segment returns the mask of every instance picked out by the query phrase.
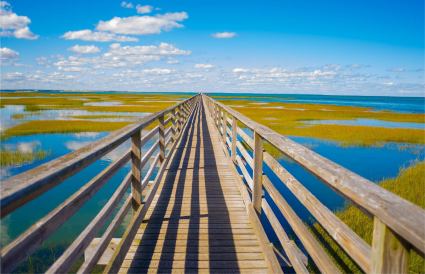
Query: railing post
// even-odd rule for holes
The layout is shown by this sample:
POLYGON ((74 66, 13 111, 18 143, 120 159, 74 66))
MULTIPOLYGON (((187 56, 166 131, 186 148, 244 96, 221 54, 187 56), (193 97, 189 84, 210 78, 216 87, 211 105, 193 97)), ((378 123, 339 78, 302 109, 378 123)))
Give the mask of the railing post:
POLYGON ((231 159, 235 164, 236 160, 236 156, 237 138, 237 121, 235 116, 233 116, 232 119, 232 140, 231 155, 231 159))
POLYGON ((218 107, 215 103, 214 106, 214 122, 216 127, 218 127, 218 117, 217 119, 218 115, 218 107))
POLYGON ((262 194, 262 177, 263 171, 262 173, 263 155, 263 142, 262 138, 258 133, 254 131, 254 155, 253 159, 254 163, 253 170, 253 205, 257 212, 261 212, 262 194))
POLYGON ((227 143, 227 141, 226 143, 227 131, 227 113, 223 108, 223 118, 222 122, 223 134, 223 140, 225 147, 227 143))
POLYGON ((219 130, 220 134, 223 136, 222 132, 223 122, 223 110, 220 106, 219 108, 219 118, 218 116, 219 130))
POLYGON ((177 109, 178 110, 177 117, 178 118, 177 121, 177 128, 179 133, 180 133, 182 126, 182 115, 181 106, 179 105, 177 109))
POLYGON ((172 134, 172 138, 173 142, 177 139, 177 121, 178 117, 177 116, 177 111, 175 107, 172 112, 172 130, 171 128, 172 133, 170 134, 172 134))
POLYGON ((408 265, 409 251, 405 244, 383 223, 376 217, 374 217, 374 224, 372 246, 372 273, 376 274, 381 273, 391 274, 392 273, 408 273, 408 265))
POLYGON ((132 194, 133 208, 137 208, 141 205, 142 201, 142 195, 141 172, 142 168, 141 163, 142 156, 141 149, 141 131, 139 130, 131 136, 131 143, 132 141, 131 150, 132 173, 131 184, 131 190, 132 194))
POLYGON ((161 164, 164 161, 165 157, 165 134, 164 115, 163 115, 159 117, 159 160, 161 164))

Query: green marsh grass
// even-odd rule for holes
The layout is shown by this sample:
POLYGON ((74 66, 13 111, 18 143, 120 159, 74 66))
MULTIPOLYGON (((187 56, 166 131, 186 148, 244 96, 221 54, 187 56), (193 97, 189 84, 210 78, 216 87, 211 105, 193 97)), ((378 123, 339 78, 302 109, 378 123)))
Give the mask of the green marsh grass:
POLYGON ((42 120, 38 121, 29 121, 15 126, 7 129, 3 132, 1 136, 3 139, 8 138, 12 136, 17 136, 37 134, 52 133, 65 133, 88 132, 96 132, 111 131, 116 130, 130 124, 130 122, 113 122, 91 121, 69 120, 42 120))
POLYGON ((33 162, 33 161, 42 159, 49 155, 48 151, 41 150, 37 150, 33 152, 23 152, 16 150, 9 150, 1 149, 0 152, 0 165, 1 167, 8 166, 12 166, 21 165, 21 164, 33 162))
MULTIPOLYGON (((392 192, 401 197, 417 205, 422 208, 425 208, 425 197, 424 193, 425 187, 425 160, 402 170, 401 170, 398 176, 394 178, 381 181, 379 185, 385 189, 392 192)), ((373 220, 368 217, 355 206, 351 205, 343 210, 336 213, 337 216, 362 238, 371 245, 373 226, 373 220)), ((341 269, 346 273, 362 273, 362 271, 330 237, 317 222, 312 228, 318 238, 323 244, 329 248, 329 254, 341 265, 341 269)), ((409 273, 425 273, 425 260, 413 251, 410 252, 409 273)))
POLYGON ((136 116, 116 115, 110 115, 104 114, 106 115, 78 115, 70 116, 70 118, 81 119, 107 119, 124 118, 136 118, 136 116))
POLYGON ((245 100, 231 101, 225 100, 223 103, 232 107, 239 112, 260 123, 265 125, 278 132, 284 135, 291 136, 301 136, 325 139, 339 142, 343 145, 361 145, 365 146, 378 145, 387 142, 425 144, 425 131, 420 129, 398 128, 390 128, 366 126, 355 126, 326 124, 320 124, 314 125, 305 123, 306 121, 319 120, 345 120, 362 118, 367 119, 373 119, 397 122, 408 122, 425 123, 425 114, 419 114, 399 113, 384 111, 373 111, 369 108, 359 107, 313 104, 283 103, 264 103, 260 104, 245 100))

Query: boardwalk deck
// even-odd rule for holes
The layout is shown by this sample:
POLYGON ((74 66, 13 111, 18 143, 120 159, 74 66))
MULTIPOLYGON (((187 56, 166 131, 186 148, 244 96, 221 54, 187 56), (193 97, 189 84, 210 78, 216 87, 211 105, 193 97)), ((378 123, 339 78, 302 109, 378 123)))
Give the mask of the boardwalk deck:
POLYGON ((235 176, 234 167, 230 165, 221 147, 219 136, 214 128, 208 125, 206 114, 200 103, 194 115, 194 121, 178 146, 176 155, 170 164, 148 211, 121 266, 120 272, 207 272, 239 272, 260 273, 269 272, 267 261, 254 227, 251 222, 235 176))
POLYGON ((0 250, 0 269, 5 273, 10 273, 34 252, 78 211, 119 170, 130 160, 132 167, 98 213, 48 269, 46 273, 67 273, 76 264, 88 247, 93 246, 77 273, 91 273, 121 225, 127 228, 114 248, 114 252, 103 273, 149 272, 174 273, 210 272, 223 273, 282 273, 282 268, 299 273, 309 273, 307 265, 315 265, 321 273, 340 273, 339 261, 333 259, 287 200, 287 195, 279 191, 277 184, 285 185, 297 200, 305 207, 328 234, 365 273, 407 273, 409 253, 411 249, 425 257, 425 210, 383 189, 377 185, 262 125, 205 95, 197 95, 170 107, 145 117, 138 122, 111 133, 103 139, 28 171, 8 179, 0 184, 0 217, 2 221, 15 210, 35 199, 122 145, 131 140, 131 148, 101 171, 59 205, 0 250), (371 246, 353 231, 316 197, 271 154, 270 147, 282 153, 315 175, 328 186, 360 208, 374 219, 373 239, 371 246), (278 238, 271 243, 263 228, 266 219, 278 238), (278 216, 283 216, 293 233, 289 234, 278 216), (133 215, 128 223, 123 221, 131 211, 133 215), (106 230, 102 233, 101 229, 112 215, 106 230), (154 123, 159 124, 154 129, 148 129, 154 123))

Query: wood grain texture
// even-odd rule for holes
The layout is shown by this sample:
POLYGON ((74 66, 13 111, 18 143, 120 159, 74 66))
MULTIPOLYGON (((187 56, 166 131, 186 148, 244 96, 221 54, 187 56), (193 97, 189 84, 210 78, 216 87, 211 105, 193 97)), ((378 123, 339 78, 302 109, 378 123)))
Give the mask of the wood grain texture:
POLYGON ((377 218, 375 216, 374 221, 373 237, 372 246, 372 266, 371 273, 377 274, 382 273, 391 274, 408 273, 409 248, 401 241, 397 237, 388 227, 377 218))
POLYGON ((208 128, 204 108, 197 108, 195 118, 176 150, 177 154, 166 171, 156 194, 134 238, 130 248, 121 266, 120 272, 137 271, 148 272, 152 270, 160 272, 166 272, 178 270, 194 271, 201 270, 216 270, 227 271, 257 269, 269 273, 269 267, 257 235, 252 226, 244 202, 227 163, 226 155, 218 147, 222 138, 219 134, 211 134, 208 128), (244 248, 249 248, 247 252, 244 248))
MULTIPOLYGON (((215 107, 224 109, 232 116, 252 130, 256 132, 268 142, 287 156, 308 170, 339 193, 370 214, 377 217, 392 230, 398 235, 409 242, 422 256, 425 254, 425 228, 425 210, 398 196, 388 191, 368 180, 318 154, 263 125, 252 120, 229 107, 205 95, 202 95, 206 100, 210 100, 215 107)), ((242 130, 238 131, 241 136, 245 135, 242 130)))
POLYGON ((195 96, 159 112, 148 115, 140 120, 138 123, 132 124, 111 133, 104 138, 75 151, 53 160, 38 167, 12 177, 4 181, 0 185, 0 193, 2 193, 0 200, 0 216, 2 218, 17 208, 25 204, 49 190, 66 179, 100 158, 130 138, 135 133, 141 130, 163 115, 167 114, 183 104, 186 104, 197 97, 195 96))

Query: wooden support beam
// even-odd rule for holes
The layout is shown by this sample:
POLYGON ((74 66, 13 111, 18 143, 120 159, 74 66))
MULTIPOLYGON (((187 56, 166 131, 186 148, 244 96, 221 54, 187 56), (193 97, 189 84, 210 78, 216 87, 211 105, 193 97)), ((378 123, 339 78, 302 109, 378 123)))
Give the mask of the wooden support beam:
POLYGON ((262 188, 263 168, 262 170, 263 162, 263 141, 261 136, 256 132, 254 132, 254 151, 253 149, 254 154, 253 179, 253 205, 257 212, 261 212, 262 196, 262 188))
POLYGON ((231 159, 234 163, 236 160, 236 155, 237 137, 237 121, 236 117, 233 116, 232 119, 232 134, 231 138, 232 142, 231 153, 231 159))
POLYGON ((401 240, 382 222, 376 217, 374 217, 374 224, 372 246, 372 273, 376 274, 381 273, 391 274, 406 273, 408 272, 408 268, 409 250, 405 243, 401 240))
POLYGON ((164 116, 160 116, 159 119, 159 161, 162 163, 164 161, 165 157, 165 131, 164 116))
POLYGON ((141 205, 142 201, 142 195, 141 172, 142 168, 141 163, 142 156, 141 149, 141 131, 136 131, 131 137, 131 166, 132 170, 131 183, 131 189, 133 201, 133 207, 136 209, 141 205))
POLYGON ((227 115, 226 111, 223 110, 222 121, 222 136, 224 144, 226 142, 227 132, 227 115))

